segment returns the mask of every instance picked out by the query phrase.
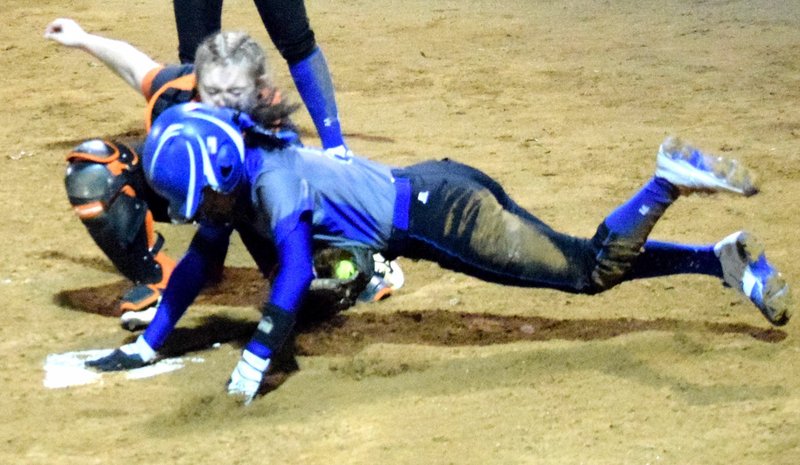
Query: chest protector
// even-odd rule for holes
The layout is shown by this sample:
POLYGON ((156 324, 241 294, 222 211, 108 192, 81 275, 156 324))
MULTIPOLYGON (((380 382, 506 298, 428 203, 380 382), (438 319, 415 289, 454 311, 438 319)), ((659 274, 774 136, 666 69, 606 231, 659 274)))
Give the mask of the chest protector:
POLYGON ((149 132, 153 121, 165 110, 174 105, 185 103, 195 100, 199 100, 198 94, 196 88, 196 78, 194 73, 185 75, 168 82, 159 88, 148 101, 145 113, 145 130, 149 132))

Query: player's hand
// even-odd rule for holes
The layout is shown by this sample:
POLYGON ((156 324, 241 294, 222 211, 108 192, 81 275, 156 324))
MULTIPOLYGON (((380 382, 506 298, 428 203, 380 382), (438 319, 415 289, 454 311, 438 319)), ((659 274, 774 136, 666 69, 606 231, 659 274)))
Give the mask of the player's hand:
POLYGON ((44 37, 69 47, 77 47, 81 46, 85 43, 85 39, 88 35, 74 20, 63 18, 59 18, 47 25, 44 33, 44 37))
POLYGON ((134 343, 124 345, 113 351, 110 355, 97 359, 85 361, 85 366, 93 368, 100 371, 118 371, 139 368, 148 365, 155 359, 156 353, 147 343, 141 335, 134 343))
POLYGON ((243 403, 247 405, 255 398, 259 390, 264 375, 270 364, 270 358, 263 359, 245 349, 242 354, 242 357, 233 371, 227 385, 228 394, 242 399, 243 403))

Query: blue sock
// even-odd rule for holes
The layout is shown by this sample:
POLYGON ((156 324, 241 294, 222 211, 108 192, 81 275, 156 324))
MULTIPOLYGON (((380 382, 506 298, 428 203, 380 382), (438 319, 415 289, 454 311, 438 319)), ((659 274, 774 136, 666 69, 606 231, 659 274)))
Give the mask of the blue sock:
POLYGON ((644 246, 644 250, 634 263, 629 275, 629 279, 637 279, 688 273, 709 275, 722 278, 722 270, 720 262, 713 250, 713 245, 693 245, 654 241, 647 241, 644 246))
POLYGON ((677 197, 678 193, 670 183, 660 178, 653 178, 642 187, 633 197, 613 211, 605 220, 606 225, 613 234, 633 239, 637 242, 643 243, 658 220, 677 197))
POLYGON ((721 265, 713 250, 713 245, 693 245, 654 241, 648 241, 647 237, 658 220, 679 195, 676 189, 666 180, 659 178, 653 178, 629 200, 615 210, 606 218, 605 223, 609 230, 616 236, 626 238, 625 242, 642 244, 643 251, 634 260, 631 270, 626 274, 626 279, 638 279, 686 273, 701 274, 722 277, 721 265))
POLYGON ((298 91, 315 125, 324 149, 345 145, 338 116, 338 112, 333 84, 324 55, 318 46, 308 57, 291 65, 289 69, 298 91))

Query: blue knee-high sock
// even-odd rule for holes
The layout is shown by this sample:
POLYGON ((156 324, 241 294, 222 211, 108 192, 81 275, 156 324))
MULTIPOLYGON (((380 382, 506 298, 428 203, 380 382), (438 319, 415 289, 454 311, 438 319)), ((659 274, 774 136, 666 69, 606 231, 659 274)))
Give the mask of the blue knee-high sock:
POLYGON ((627 202, 615 210, 605 221, 606 225, 614 234, 632 239, 643 244, 643 251, 636 259, 626 279, 637 279, 685 273, 694 273, 722 277, 721 265, 713 251, 713 245, 693 245, 654 241, 646 241, 647 237, 658 219, 662 216, 666 209, 677 197, 677 192, 671 184, 661 178, 654 178, 627 202))
POLYGON ((721 265, 713 250, 713 245, 693 245, 654 241, 648 241, 647 237, 658 220, 679 195, 677 190, 666 180, 659 178, 653 178, 629 200, 619 207, 606 218, 605 223, 611 233, 618 237, 622 237, 632 244, 642 244, 642 251, 635 259, 630 270, 626 275, 626 279, 638 279, 686 273, 702 274, 722 277, 721 265))
POLYGON ((694 245, 655 241, 647 241, 644 246, 644 250, 634 264, 629 274, 629 279, 637 279, 688 273, 699 274, 722 277, 722 270, 720 262, 713 250, 714 245, 694 245))
POLYGON ((321 49, 317 47, 309 56, 289 67, 292 78, 318 132, 322 145, 325 149, 345 145, 339 120, 333 84, 326 61, 321 49))
POLYGON ((633 197, 613 211, 604 221, 610 232, 619 237, 629 238, 633 242, 644 243, 655 224, 662 215, 678 196, 677 190, 666 180, 659 178, 653 178, 644 185, 633 197))

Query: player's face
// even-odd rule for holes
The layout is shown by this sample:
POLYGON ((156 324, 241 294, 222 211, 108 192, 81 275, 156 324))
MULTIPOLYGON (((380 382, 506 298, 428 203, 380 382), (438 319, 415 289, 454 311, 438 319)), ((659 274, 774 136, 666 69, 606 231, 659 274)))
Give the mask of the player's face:
POLYGON ((217 224, 225 224, 230 222, 233 218, 233 214, 237 201, 239 189, 230 194, 222 194, 214 191, 207 186, 203 191, 202 200, 195 216, 194 220, 217 224))
POLYGON ((248 112, 257 104, 258 91, 256 83, 246 68, 239 66, 232 65, 214 66, 210 65, 205 69, 201 79, 198 83, 198 91, 202 102, 217 107, 226 107, 248 112))

